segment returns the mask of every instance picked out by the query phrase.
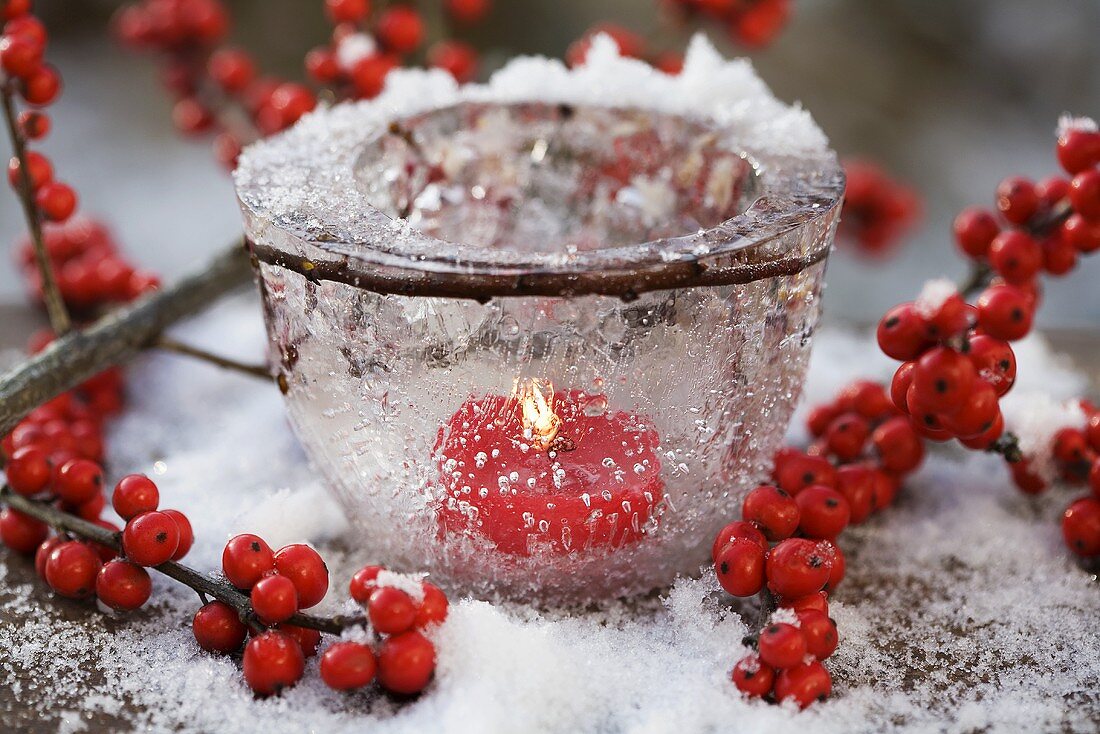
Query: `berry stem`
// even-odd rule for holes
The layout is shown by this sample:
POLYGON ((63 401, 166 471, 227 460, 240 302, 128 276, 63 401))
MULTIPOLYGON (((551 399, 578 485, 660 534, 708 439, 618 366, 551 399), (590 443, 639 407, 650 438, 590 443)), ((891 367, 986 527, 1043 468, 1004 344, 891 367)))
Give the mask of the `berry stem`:
POLYGON ((183 279, 173 287, 152 294, 134 304, 102 318, 87 328, 68 334, 0 378, 0 435, 8 434, 32 409, 73 388, 109 367, 124 363, 149 346, 171 325, 208 307, 222 296, 247 282, 252 270, 239 241, 214 259, 206 269, 183 279))
MULTIPOLYGON (((48 503, 32 500, 15 493, 6 485, 0 488, 0 501, 18 511, 46 523, 59 531, 117 550, 121 550, 121 534, 99 526, 80 517, 64 512, 48 503)), ((151 568, 197 591, 201 599, 205 596, 219 600, 234 608, 245 623, 251 626, 259 624, 248 596, 224 581, 202 573, 178 562, 169 561, 151 568)), ((298 612, 288 619, 285 623, 337 635, 348 627, 366 623, 363 617, 347 616, 328 618, 298 612)))
POLYGON ((59 289, 44 243, 40 215, 34 201, 34 195, 26 153, 25 141, 18 127, 14 104, 11 80, 5 79, 0 87, 0 98, 9 138, 13 152, 20 165, 20 184, 17 191, 30 234, 37 265, 42 281, 43 298, 52 330, 59 338, 72 330, 72 322, 59 289))
POLYGON ((206 350, 183 343, 166 336, 162 336, 153 344, 155 348, 204 361, 218 367, 270 382, 272 378, 271 372, 266 366, 243 363, 213 353, 206 350))

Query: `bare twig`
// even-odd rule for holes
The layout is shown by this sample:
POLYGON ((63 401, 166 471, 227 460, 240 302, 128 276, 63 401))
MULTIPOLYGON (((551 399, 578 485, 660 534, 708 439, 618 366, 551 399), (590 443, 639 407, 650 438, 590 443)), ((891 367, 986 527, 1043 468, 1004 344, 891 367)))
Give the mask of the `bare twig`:
POLYGON ((35 407, 78 385, 107 368, 124 362, 154 343, 164 330, 173 324, 210 306, 221 296, 247 282, 252 272, 248 259, 240 243, 236 243, 216 258, 205 270, 185 278, 171 288, 151 294, 129 306, 96 322, 85 330, 70 333, 54 342, 44 350, 0 378, 0 435, 6 434, 35 407))
POLYGON ((41 279, 42 292, 51 327, 57 336, 63 336, 71 330, 72 323, 60 291, 44 244, 40 215, 34 201, 34 194, 23 135, 19 130, 15 113, 11 83, 6 81, 0 87, 0 95, 6 126, 14 155, 20 163, 20 179, 17 191, 24 213, 41 279))
MULTIPOLYGON (((46 523, 59 531, 121 551, 120 534, 94 524, 78 516, 63 512, 48 503, 32 500, 15 493, 6 485, 0 488, 0 501, 18 511, 46 523)), ((178 562, 170 561, 152 568, 157 571, 195 590, 201 598, 207 597, 219 600, 234 608, 246 624, 258 624, 258 620, 253 610, 248 596, 224 580, 201 573, 178 562)), ((365 623, 365 619, 358 617, 346 617, 326 618, 299 612, 287 620, 288 624, 337 635, 349 627, 365 623)))
POLYGON ((166 336, 162 336, 152 345, 156 348, 207 362, 218 367, 270 382, 273 378, 271 371, 267 366, 239 362, 181 342, 166 336))

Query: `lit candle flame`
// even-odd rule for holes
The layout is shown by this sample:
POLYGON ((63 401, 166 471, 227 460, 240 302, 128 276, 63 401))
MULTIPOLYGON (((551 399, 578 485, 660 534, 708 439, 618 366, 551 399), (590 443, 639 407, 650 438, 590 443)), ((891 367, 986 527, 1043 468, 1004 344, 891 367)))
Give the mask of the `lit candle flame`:
POLYGON ((517 378, 513 391, 520 404, 524 435, 538 451, 545 451, 554 443, 562 424, 561 418, 554 413, 552 405, 554 397, 553 386, 548 380, 545 384, 547 395, 540 389, 540 379, 531 377, 521 383, 517 378))

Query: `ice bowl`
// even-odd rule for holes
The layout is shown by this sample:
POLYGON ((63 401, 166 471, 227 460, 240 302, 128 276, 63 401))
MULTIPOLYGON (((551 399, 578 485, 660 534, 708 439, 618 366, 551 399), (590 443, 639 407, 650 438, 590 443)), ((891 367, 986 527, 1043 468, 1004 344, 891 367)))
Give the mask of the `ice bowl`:
POLYGON ((398 72, 380 100, 318 111, 290 131, 247 150, 235 177, 249 245, 256 265, 273 360, 293 425, 309 456, 353 521, 349 545, 365 560, 408 571, 427 571, 443 586, 467 594, 551 603, 579 603, 646 592, 700 568, 716 529, 738 514, 741 495, 763 478, 800 393, 843 190, 842 170, 808 115, 774 100, 744 62, 726 62, 697 41, 680 78, 660 74, 597 43, 581 71, 536 58, 513 62, 485 86, 458 87, 437 73, 398 72))

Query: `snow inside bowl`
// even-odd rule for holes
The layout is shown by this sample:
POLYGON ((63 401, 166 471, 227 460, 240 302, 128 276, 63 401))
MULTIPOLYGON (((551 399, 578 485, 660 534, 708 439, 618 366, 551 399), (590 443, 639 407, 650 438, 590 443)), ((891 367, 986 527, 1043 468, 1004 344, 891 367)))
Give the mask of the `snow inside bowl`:
POLYGON ((683 75, 674 78, 618 56, 602 39, 581 71, 540 59, 517 59, 484 86, 456 87, 443 73, 397 72, 379 100, 318 111, 290 131, 246 150, 235 178, 250 246, 257 265, 271 347, 294 426, 310 456, 353 519, 352 547, 367 561, 431 573, 438 582, 466 593, 566 603, 634 594, 665 585, 678 573, 697 571, 718 528, 738 512, 740 495, 762 478, 800 392, 844 185, 837 161, 809 116, 774 99, 745 62, 725 62, 701 40, 692 45, 683 75))

